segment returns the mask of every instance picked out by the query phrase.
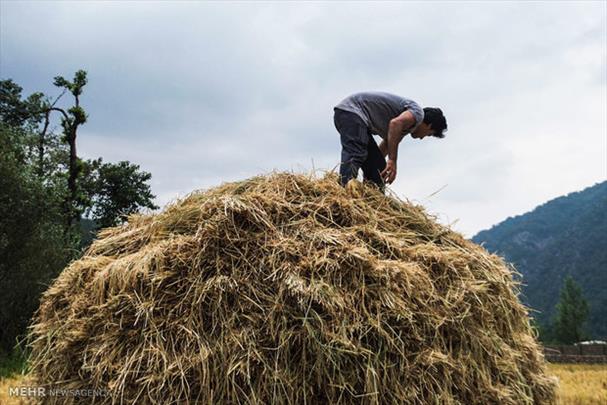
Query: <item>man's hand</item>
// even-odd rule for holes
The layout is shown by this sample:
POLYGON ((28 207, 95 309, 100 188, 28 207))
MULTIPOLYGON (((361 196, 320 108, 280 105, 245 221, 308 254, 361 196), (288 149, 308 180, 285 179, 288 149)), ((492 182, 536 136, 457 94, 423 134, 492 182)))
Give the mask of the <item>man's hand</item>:
POLYGON ((386 166, 386 167, 380 174, 384 181, 388 184, 390 184, 395 180, 397 172, 397 168, 396 161, 391 159, 388 159, 386 166))

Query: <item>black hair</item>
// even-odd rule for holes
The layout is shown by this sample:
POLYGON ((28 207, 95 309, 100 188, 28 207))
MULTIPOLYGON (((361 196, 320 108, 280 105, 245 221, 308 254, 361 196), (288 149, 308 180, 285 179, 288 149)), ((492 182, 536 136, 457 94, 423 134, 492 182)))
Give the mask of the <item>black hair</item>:
POLYGON ((447 126, 446 119, 441 109, 432 107, 427 107, 423 109, 424 111, 424 118, 423 122, 431 126, 434 131, 433 136, 440 138, 444 138, 445 136, 443 132, 447 130, 447 126))

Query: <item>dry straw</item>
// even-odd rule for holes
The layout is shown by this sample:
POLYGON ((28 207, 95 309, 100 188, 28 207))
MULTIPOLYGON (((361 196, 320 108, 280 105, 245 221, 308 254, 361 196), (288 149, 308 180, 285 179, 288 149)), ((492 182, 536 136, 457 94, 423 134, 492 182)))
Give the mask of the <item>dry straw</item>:
MULTIPOLYGON (((82 258, 66 268, 44 295, 30 332, 32 374, 38 383, 68 389, 108 389, 109 397, 94 397, 95 403, 312 404, 552 404, 555 399, 555 382, 547 376, 544 360, 530 328, 527 308, 521 305, 512 272, 502 260, 431 219, 421 208, 352 181, 347 189, 341 188, 333 174, 320 178, 278 172, 192 194, 155 215, 131 216, 127 225, 104 230, 82 258)), ((46 397, 48 403, 83 403, 83 399, 72 396, 46 397)))

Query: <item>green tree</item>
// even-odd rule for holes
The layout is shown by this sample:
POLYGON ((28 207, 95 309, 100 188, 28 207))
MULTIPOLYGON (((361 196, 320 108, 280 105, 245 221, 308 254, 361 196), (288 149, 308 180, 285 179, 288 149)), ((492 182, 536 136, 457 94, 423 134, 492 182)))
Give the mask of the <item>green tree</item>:
POLYGON ((38 304, 38 298, 49 282, 69 260, 69 254, 63 238, 63 215, 59 208, 61 200, 56 194, 54 189, 44 185, 35 172, 35 167, 28 164, 26 151, 28 146, 21 127, 10 127, 1 122, 0 127, 0 326, 0 353, 9 352, 15 344, 17 336, 24 332, 31 316, 38 304))
POLYGON ((153 202, 154 196, 147 182, 151 179, 151 174, 140 170, 139 166, 126 161, 121 161, 116 164, 110 163, 104 163, 101 158, 87 161, 84 166, 84 184, 82 188, 86 190, 90 203, 86 211, 100 228, 118 225, 126 220, 128 215, 138 212, 143 208, 154 209, 158 208, 153 202))
MULTIPOLYGON (((142 208, 155 208, 149 184, 150 174, 139 170, 139 166, 126 161, 115 164, 103 163, 101 158, 84 163, 76 154, 77 130, 86 120, 86 114, 80 106, 79 98, 86 83, 86 72, 78 71, 71 82, 58 75, 54 84, 63 89, 62 93, 53 100, 41 93, 35 93, 27 97, 22 97, 22 88, 11 80, 0 80, 0 357, 13 349, 18 337, 24 333, 41 294, 69 261, 81 254, 81 214, 87 212, 104 227, 124 221, 125 216, 142 208), (74 105, 66 108, 57 105, 61 97, 68 92, 74 97, 74 105), (52 122, 57 116, 61 117, 62 134, 54 134, 52 122)), ((92 220, 83 221, 89 230, 92 226, 92 220)))
POLYGON ((565 280, 564 284, 560 292, 560 299, 557 305, 557 313, 554 325, 555 336, 558 341, 564 344, 571 344, 583 340, 585 335, 583 329, 589 313, 589 307, 587 302, 583 296, 582 291, 578 284, 569 275, 565 280))
POLYGON ((0 121, 8 126, 15 127, 24 127, 32 124, 36 125, 41 119, 40 113, 44 102, 44 95, 41 93, 34 93, 26 99, 22 99, 22 88, 11 80, 0 80, 0 121))
POLYGON ((82 163, 77 155, 76 142, 78 128, 87 121, 87 114, 80 105, 80 98, 83 88, 87 83, 87 73, 83 69, 76 72, 72 81, 68 81, 64 77, 60 76, 55 77, 54 84, 58 87, 70 92, 74 98, 74 105, 67 110, 53 106, 49 106, 44 112, 46 116, 46 122, 48 122, 48 118, 51 111, 56 111, 62 114, 61 124, 63 129, 64 139, 67 143, 69 147, 68 176, 67 187, 68 185, 68 193, 64 205, 66 216, 66 229, 69 231, 73 225, 79 222, 82 211, 80 208, 84 203, 82 195, 78 186, 78 177, 82 170, 82 163))

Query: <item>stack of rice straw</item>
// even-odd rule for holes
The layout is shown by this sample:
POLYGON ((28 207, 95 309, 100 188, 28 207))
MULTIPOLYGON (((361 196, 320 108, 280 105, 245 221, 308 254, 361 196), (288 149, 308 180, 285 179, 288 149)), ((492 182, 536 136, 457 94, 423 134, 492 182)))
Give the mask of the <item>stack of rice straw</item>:
MULTIPOLYGON (((342 189, 333 173, 320 177, 288 173, 274 173, 190 194, 156 214, 131 216, 124 226, 104 230, 82 258, 71 263, 44 294, 30 331, 32 377, 37 384, 66 389, 98 389, 109 395, 86 399, 94 403, 207 404, 525 404, 554 404, 557 384, 548 372, 529 322, 528 310, 518 300, 519 285, 513 278, 513 270, 503 260, 438 223, 420 207, 354 181, 342 189)), ((44 403, 83 403, 77 396, 46 396, 44 403)))

